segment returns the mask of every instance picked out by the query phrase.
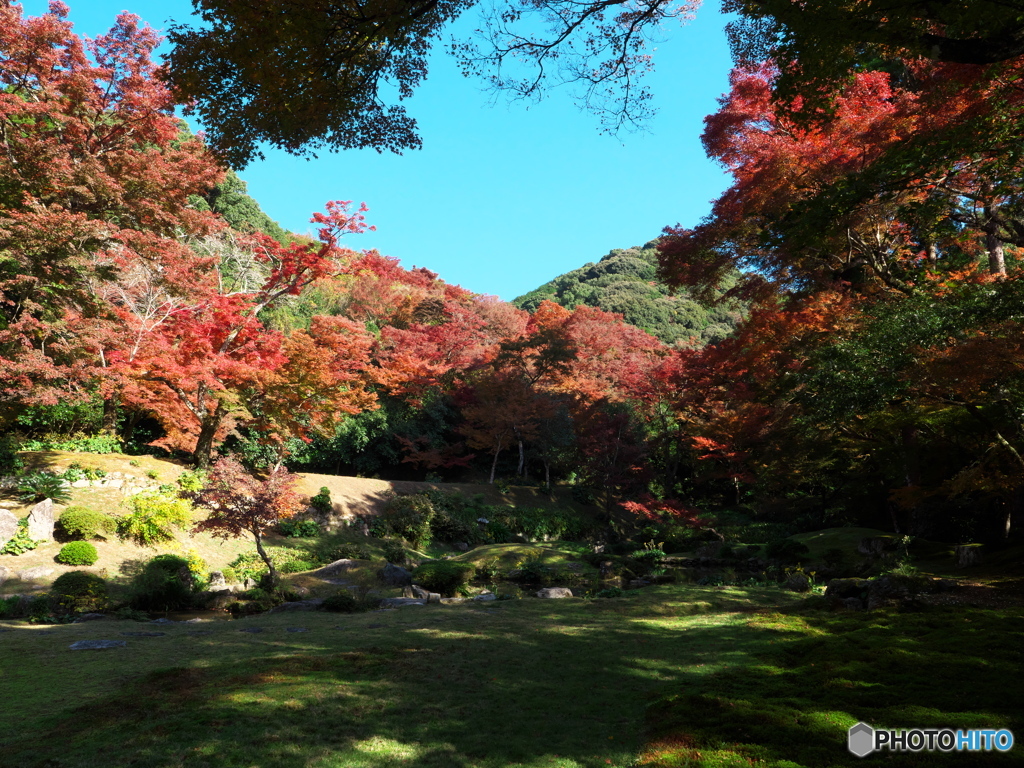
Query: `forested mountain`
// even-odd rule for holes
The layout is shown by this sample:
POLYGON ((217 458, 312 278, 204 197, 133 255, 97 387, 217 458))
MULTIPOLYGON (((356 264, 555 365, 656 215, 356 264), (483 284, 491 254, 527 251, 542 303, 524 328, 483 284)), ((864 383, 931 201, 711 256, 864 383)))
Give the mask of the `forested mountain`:
POLYGON ((623 315, 626 321, 670 345, 699 346, 722 339, 732 333, 743 314, 739 303, 714 307, 696 300, 684 289, 674 293, 658 278, 656 240, 641 247, 612 250, 597 263, 590 263, 562 275, 513 301, 519 308, 534 312, 545 299, 570 309, 582 304, 623 315))

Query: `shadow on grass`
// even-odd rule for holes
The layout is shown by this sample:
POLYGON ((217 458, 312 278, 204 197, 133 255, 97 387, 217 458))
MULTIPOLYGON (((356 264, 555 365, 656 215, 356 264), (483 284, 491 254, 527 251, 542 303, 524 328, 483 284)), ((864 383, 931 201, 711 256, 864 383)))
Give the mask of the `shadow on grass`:
MULTIPOLYGON (((1024 616, 1020 610, 931 609, 917 613, 836 614, 804 608, 753 619, 750 627, 775 634, 785 627, 803 636, 775 642, 757 654, 757 661, 738 671, 724 671, 664 696, 647 712, 650 738, 640 763, 652 766, 745 766, 754 763, 770 768, 851 766, 864 764, 846 750, 846 730, 860 720, 882 728, 1008 728, 1016 734, 1024 733, 1024 690, 1018 682, 1024 656, 1019 640, 1024 632, 1024 616)), ((976 755, 928 753, 874 755, 890 766, 1003 765, 1024 763, 1020 747, 1005 753, 988 752, 976 755)))

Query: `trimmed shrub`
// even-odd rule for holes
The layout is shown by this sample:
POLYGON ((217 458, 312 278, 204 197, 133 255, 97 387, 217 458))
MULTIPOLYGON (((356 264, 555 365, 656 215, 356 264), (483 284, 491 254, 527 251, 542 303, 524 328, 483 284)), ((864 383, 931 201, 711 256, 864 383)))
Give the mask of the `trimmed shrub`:
POLYGON ((325 598, 321 606, 323 610, 334 612, 340 612, 350 613, 358 611, 359 602, 356 596, 347 590, 345 590, 325 598))
POLYGON ((280 521, 277 525, 278 529, 283 536, 294 538, 313 538, 319 536, 322 532, 319 524, 311 520, 302 520, 286 519, 280 521))
POLYGON ((57 562, 68 565, 78 565, 91 566, 98 560, 98 554, 95 546, 88 542, 84 541, 75 541, 65 544, 55 558, 57 562))
POLYGON ((371 559, 371 551, 363 545, 350 542, 341 542, 330 540, 318 542, 313 549, 313 555, 319 563, 326 564, 339 559, 360 559, 367 560, 371 559))
POLYGON ((199 492, 205 485, 208 478, 208 473, 204 470, 186 470, 180 474, 177 480, 178 487, 185 492, 199 492))
POLYGON ((455 595, 460 588, 468 585, 476 570, 475 566, 469 563, 439 560, 423 562, 413 573, 413 582, 429 590, 450 597, 455 595))
POLYGON ((390 539, 384 542, 382 546, 382 553, 385 560, 390 563, 401 565, 405 563, 407 559, 407 552, 400 542, 390 539))
POLYGON ((64 613, 69 613, 95 611, 105 607, 107 600, 107 585, 103 578, 97 575, 83 571, 72 571, 59 576, 51 585, 50 594, 57 610, 64 613))
POLYGON ((123 539, 130 539, 141 545, 149 546, 174 539, 175 530, 183 528, 191 522, 192 505, 186 500, 152 492, 141 492, 128 497, 125 503, 132 510, 130 514, 117 521, 118 533, 123 539))
POLYGON ((807 546, 802 543, 789 539, 780 539, 771 542, 766 546, 765 553, 768 559, 786 563, 797 562, 800 558, 808 556, 810 552, 807 546))
POLYGON ((321 605, 322 610, 347 613, 362 612, 377 609, 381 603, 379 598, 364 597, 360 598, 348 590, 344 590, 326 598, 321 605))
POLYGON ((103 512, 84 506, 72 506, 64 510, 61 514, 59 520, 60 525, 68 536, 85 540, 106 538, 104 534, 112 534, 116 531, 117 525, 115 519, 103 512))
POLYGON ((188 560, 180 556, 169 554, 163 554, 155 557, 146 563, 132 581, 131 586, 130 605, 136 609, 152 611, 161 611, 185 609, 191 606, 193 591, 193 584, 188 560))
POLYGON ((279 566, 274 565, 280 573, 295 573, 313 570, 319 567, 319 564, 304 560, 298 559, 286 561, 279 566))
POLYGON ((415 548, 419 549, 430 542, 431 524, 435 511, 430 499, 424 494, 396 495, 389 499, 383 511, 378 519, 388 533, 406 540, 415 548))
POLYGON ((329 514, 333 508, 329 489, 326 487, 321 487, 318 494, 310 498, 309 505, 322 514, 329 514))

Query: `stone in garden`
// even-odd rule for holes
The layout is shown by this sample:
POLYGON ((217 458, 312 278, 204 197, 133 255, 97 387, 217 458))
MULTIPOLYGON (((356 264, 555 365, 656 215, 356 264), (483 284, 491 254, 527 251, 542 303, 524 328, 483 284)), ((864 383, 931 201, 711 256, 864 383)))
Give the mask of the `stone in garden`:
POLYGON ((54 503, 52 499, 47 498, 33 506, 28 517, 28 534, 31 539, 46 541, 52 540, 55 521, 54 510, 54 503))
POLYGON ((966 567, 982 564, 983 549, 982 545, 976 544, 968 544, 966 545, 958 545, 955 550, 956 562, 957 567, 966 567))
POLYGON ((17 572, 17 577, 22 581, 31 581, 47 577, 55 572, 55 568, 46 566, 38 566, 30 568, 17 572))
POLYGON ((226 588, 227 584, 224 574, 220 571, 211 571, 209 575, 209 590, 213 591, 226 588))
POLYGON ((429 591, 416 584, 413 584, 405 589, 410 593, 405 596, 425 600, 429 598, 429 591))
POLYGON ((830 581, 826 589, 825 596, 830 603, 834 603, 849 598, 855 598, 859 600, 865 598, 870 585, 869 580, 858 578, 837 578, 830 581))
POLYGON ((127 647, 127 642, 123 640, 84 640, 73 643, 68 647, 72 650, 96 650, 118 648, 127 647))
POLYGON ((785 582, 785 588, 791 591, 802 593, 810 591, 810 580, 806 574, 799 572, 795 572, 788 575, 785 582))
POLYGON ((493 601, 497 600, 497 595, 488 592, 479 595, 473 598, 474 601, 481 602, 493 601))
POLYGON ((458 597, 453 597, 449 598, 443 597, 439 600, 442 605, 460 605, 470 601, 468 598, 458 597))
POLYGON ((380 607, 383 608, 395 608, 412 605, 426 605, 427 603, 426 599, 409 598, 403 597, 401 598, 385 598, 381 600, 380 607))
POLYGON ((572 598, 573 594, 570 589, 562 587, 550 587, 539 590, 536 594, 536 597, 541 598, 557 599, 572 598))
POLYGON ((179 622, 166 618, 159 618, 148 622, 154 624, 174 624, 179 622))
POLYGON ((310 631, 305 627, 287 627, 285 631, 295 633, 307 632, 310 631))
POLYGON ((100 613, 84 613, 75 618, 73 623, 79 623, 93 621, 104 620, 109 619, 107 615, 100 613))
POLYGON ((90 487, 91 481, 87 479, 83 478, 72 482, 70 487, 76 488, 90 487))
MULTIPOLYGON (((8 577, 10 573, 9 569, 3 566, 0 566, 0 586, 4 583, 8 577)), ((2 548, 2 543, 0 543, 0 548, 2 548)))
POLYGON ((404 587, 412 584, 412 576, 410 572, 402 567, 388 562, 377 574, 379 579, 384 583, 390 586, 404 587))
POLYGON ((465 542, 458 542, 453 545, 455 549, 461 552, 465 552, 469 550, 469 545, 465 542))
POLYGON ((328 564, 313 572, 313 575, 320 577, 328 577, 342 574, 359 565, 355 560, 343 558, 328 564))
POLYGON ((324 603, 323 599, 311 599, 300 601, 288 601, 276 606, 269 611, 270 613, 304 611, 313 611, 318 609, 324 603))
POLYGON ((441 600, 441 595, 439 593, 427 592, 427 600, 428 604, 440 604, 441 600))
POLYGON ((854 597, 843 598, 838 601, 838 605, 839 605, 848 610, 859 611, 864 609, 864 601, 854 597))
POLYGON ((8 541, 14 537, 18 530, 18 519, 12 512, 5 510, 0 510, 0 550, 4 547, 8 541))
POLYGON ((873 557, 880 556, 886 552, 896 550, 897 544, 891 537, 865 537, 859 541, 857 549, 859 553, 873 557))

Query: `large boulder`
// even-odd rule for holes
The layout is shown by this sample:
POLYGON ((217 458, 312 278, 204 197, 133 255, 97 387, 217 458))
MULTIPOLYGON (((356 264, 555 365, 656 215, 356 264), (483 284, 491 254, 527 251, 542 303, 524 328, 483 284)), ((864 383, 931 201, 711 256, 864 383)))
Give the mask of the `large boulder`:
POLYGON ((313 572, 313 575, 320 577, 332 577, 342 574, 359 565, 357 561, 350 559, 339 559, 328 564, 313 572))
POLYGON ((0 510, 0 550, 16 535, 18 529, 18 519, 14 514, 7 510, 0 510))
POLYGON ((389 562, 377 574, 379 579, 388 586, 403 587, 412 585, 412 575, 409 571, 402 567, 389 562))
POLYGON ((55 572, 55 568, 47 566, 37 566, 21 570, 17 574, 18 579, 22 581, 32 581, 38 579, 44 578, 51 575, 55 572))
POLYGON ((28 517, 28 533, 30 538, 34 540, 48 541, 53 539, 53 534, 55 522, 55 506, 52 499, 47 498, 33 506, 28 517))
POLYGON ((845 601, 852 599, 860 601, 866 601, 870 584, 869 580, 858 578, 837 578, 830 581, 825 592, 825 598, 832 607, 849 607, 845 601))
POLYGON ((550 587, 539 590, 536 594, 537 598, 557 599, 572 598, 573 594, 569 588, 561 587, 550 587))
POLYGON ((810 580, 808 576, 802 572, 797 571, 788 575, 785 582, 785 588, 791 591, 802 593, 809 591, 811 586, 810 580))
POLYGON ((219 571, 210 571, 208 589, 211 592, 224 589, 228 586, 223 572, 219 571))

